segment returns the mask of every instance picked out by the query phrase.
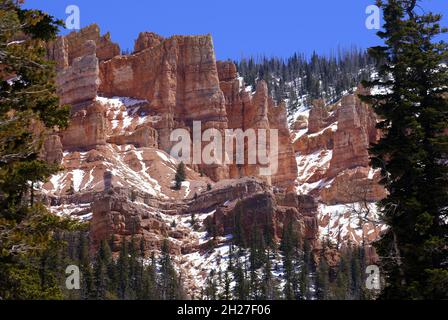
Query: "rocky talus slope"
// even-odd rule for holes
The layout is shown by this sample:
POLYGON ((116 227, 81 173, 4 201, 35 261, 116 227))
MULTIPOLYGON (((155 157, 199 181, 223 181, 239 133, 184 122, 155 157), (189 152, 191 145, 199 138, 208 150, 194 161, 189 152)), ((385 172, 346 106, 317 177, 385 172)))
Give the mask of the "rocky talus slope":
POLYGON ((235 231, 235 214, 240 215, 245 236, 249 241, 254 227, 271 234, 276 240, 280 239, 285 225, 292 223, 317 251, 323 237, 329 237, 342 245, 348 241, 366 245, 377 237, 382 227, 373 222, 376 217, 373 202, 384 197, 385 192, 378 184, 379 174, 370 169, 367 148, 378 136, 373 112, 355 96, 348 96, 331 107, 317 101, 314 108, 298 113, 291 130, 288 125, 285 105, 274 101, 268 94, 266 83, 260 80, 255 91, 246 88, 233 63, 216 60, 211 36, 174 36, 167 39, 150 32, 140 33, 133 54, 121 55, 119 47, 112 42, 109 35, 101 36, 97 26, 93 25, 48 44, 48 56, 57 63, 57 82, 61 103, 73 105, 70 128, 62 132, 56 131, 46 139, 44 155, 47 161, 61 163, 65 169, 43 186, 43 193, 51 211, 59 215, 69 215, 89 222, 92 251, 104 239, 114 238, 118 242, 131 237, 143 238, 147 252, 159 250, 163 240, 167 239, 191 294, 198 291, 208 274, 226 254, 227 245, 235 231), (277 129, 279 138, 278 171, 272 176, 260 176, 261 163, 240 165, 232 164, 188 165, 186 172, 187 177, 180 190, 173 190, 173 180, 179 161, 169 155, 172 147, 169 134, 176 129, 185 129, 192 133, 194 121, 201 121, 203 131, 213 127, 224 134, 226 129, 277 129), (196 216, 196 223, 192 226, 191 215, 196 216), (209 234, 211 226, 215 234, 209 234), (361 219, 364 214, 369 220, 361 219))

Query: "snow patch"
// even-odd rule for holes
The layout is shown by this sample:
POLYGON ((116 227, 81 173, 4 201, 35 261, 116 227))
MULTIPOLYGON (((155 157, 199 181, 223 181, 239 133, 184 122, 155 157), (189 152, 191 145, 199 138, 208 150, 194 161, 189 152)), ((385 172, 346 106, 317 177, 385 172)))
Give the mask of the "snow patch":
POLYGON ((84 175, 84 171, 79 169, 75 169, 77 170, 73 170, 72 173, 73 188, 75 192, 79 192, 81 188, 81 186, 83 179, 84 175))

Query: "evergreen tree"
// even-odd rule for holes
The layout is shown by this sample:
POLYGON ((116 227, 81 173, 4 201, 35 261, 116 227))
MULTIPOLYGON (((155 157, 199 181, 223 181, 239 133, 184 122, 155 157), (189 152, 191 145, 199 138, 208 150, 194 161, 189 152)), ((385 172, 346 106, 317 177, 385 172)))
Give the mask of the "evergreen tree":
POLYGON ((100 242, 100 247, 97 253, 93 269, 94 279, 94 285, 96 293, 95 298, 97 300, 105 300, 111 297, 109 293, 111 290, 111 281, 109 277, 109 270, 112 263, 112 256, 108 242, 104 240, 100 242))
POLYGON ((104 300, 106 297, 108 283, 107 276, 107 269, 105 264, 103 260, 102 260, 98 255, 93 268, 94 284, 95 296, 95 300, 104 300))
POLYGON ((341 254, 338 267, 334 290, 334 298, 337 300, 346 300, 350 299, 351 278, 350 257, 350 253, 348 249, 344 249, 341 254))
POLYGON ((299 296, 300 287, 299 285, 301 281, 299 274, 299 269, 304 270, 304 266, 300 266, 303 261, 299 255, 299 251, 298 249, 299 241, 298 236, 294 229, 294 223, 287 223, 283 230, 283 235, 282 240, 280 245, 280 249, 283 255, 283 264, 285 283, 283 293, 286 300, 296 300, 299 296))
MULTIPOLYGON (((195 213, 193 213, 192 212, 191 217, 190 223, 193 229, 193 230, 198 231, 200 227, 199 222, 196 217, 195 213)), ((213 236, 213 233, 212 234, 213 236)))
POLYGON ((123 240, 121 244, 121 248, 119 256, 117 263, 117 287, 118 299, 125 300, 129 298, 130 283, 130 267, 128 247, 127 241, 123 240))
POLYGON ((58 278, 48 266, 54 257, 46 251, 52 246, 53 237, 58 231, 71 230, 78 227, 75 223, 51 215, 35 197, 36 188, 58 170, 58 166, 47 163, 39 159, 43 138, 55 127, 66 128, 68 120, 68 107, 60 107, 54 84, 54 65, 46 59, 45 42, 54 38, 62 23, 47 14, 37 10, 25 10, 20 7, 17 1, 5 0, 0 2, 0 176, 0 250, 0 299, 61 299, 62 292, 57 283, 58 278), (42 130, 34 130, 40 126, 42 130))
POLYGON ((162 247, 161 253, 160 264, 160 295, 163 300, 171 300, 182 299, 184 296, 183 288, 179 281, 179 278, 175 269, 172 263, 169 250, 169 244, 168 240, 164 240, 162 247))
POLYGON ((246 277, 245 270, 242 263, 240 258, 238 256, 235 261, 235 264, 233 270, 233 278, 235 282, 234 291, 234 295, 235 299, 240 300, 247 300, 249 297, 249 284, 246 277))
POLYGON ((94 278, 89 251, 89 241, 88 237, 85 233, 81 233, 79 247, 79 258, 81 277, 81 290, 82 294, 81 295, 82 299, 87 300, 94 299, 96 293, 94 289, 94 278))
POLYGON ((280 295, 278 285, 278 281, 272 273, 272 267, 270 251, 268 246, 266 255, 267 256, 263 272, 261 288, 261 298, 264 300, 275 300, 279 299, 280 295))
POLYGON ((177 169, 175 176, 175 188, 176 190, 180 190, 182 185, 182 182, 184 182, 186 178, 185 165, 182 161, 178 166, 177 169))
POLYGON ((230 300, 232 296, 231 289, 231 284, 232 280, 230 275, 230 271, 228 267, 224 273, 223 286, 222 294, 220 295, 220 299, 223 300, 230 300))
POLYGON ((129 299, 134 300, 137 294, 140 289, 142 272, 141 274, 141 267, 140 256, 137 244, 133 234, 129 243, 129 284, 130 288, 129 293, 129 299))
POLYGON ((145 268, 143 272, 142 283, 142 288, 138 297, 141 300, 152 300, 161 299, 158 295, 157 288, 157 276, 156 269, 155 260, 154 256, 151 260, 152 262, 145 268))
POLYGON ((360 253, 361 249, 354 246, 352 249, 350 269, 351 277, 351 287, 350 289, 352 298, 356 300, 362 299, 363 288, 365 285, 364 277, 361 271, 366 269, 361 269, 363 264, 361 261, 360 253))
POLYGON ((448 137, 445 130, 448 126, 448 101, 446 97, 448 89, 448 69, 445 63, 448 57, 448 44, 436 38, 448 30, 440 26, 441 15, 429 13, 419 14, 414 10, 419 1, 401 0, 377 1, 384 12, 384 30, 377 33, 385 45, 372 48, 370 52, 379 62, 379 78, 373 82, 365 83, 367 87, 378 86, 383 93, 362 98, 372 104, 381 121, 378 125, 384 135, 371 149, 373 167, 382 169, 383 182, 388 191, 388 197, 379 203, 384 221, 389 227, 376 246, 382 259, 382 266, 387 282, 382 294, 382 298, 419 299, 437 299, 448 298, 448 272, 446 266, 446 258, 448 254, 448 227, 446 218, 448 207, 448 167, 446 163, 448 148, 448 137))
POLYGON ((302 107, 309 107, 314 99, 323 98, 329 103, 337 101, 347 92, 352 90, 362 80, 368 79, 371 71, 374 66, 374 60, 365 52, 352 47, 350 50, 340 50, 337 55, 321 56, 314 52, 309 60, 302 54, 295 54, 287 60, 275 57, 244 58, 237 62, 238 72, 244 79, 247 85, 256 88, 257 81, 266 80, 270 93, 277 102, 287 99, 288 114, 292 114, 302 107))
POLYGON ((205 296, 207 300, 217 300, 218 294, 218 286, 216 277, 215 272, 214 270, 211 270, 208 277, 206 281, 205 296))
POLYGON ((300 290, 300 297, 307 300, 311 298, 310 285, 310 273, 312 264, 311 261, 311 248, 308 239, 304 239, 303 244, 303 254, 301 267, 300 272, 300 278, 299 282, 300 290))
POLYGON ((328 300, 328 294, 330 289, 329 286, 329 268, 326 259, 324 255, 321 255, 317 271, 316 282, 316 298, 319 300, 328 300))

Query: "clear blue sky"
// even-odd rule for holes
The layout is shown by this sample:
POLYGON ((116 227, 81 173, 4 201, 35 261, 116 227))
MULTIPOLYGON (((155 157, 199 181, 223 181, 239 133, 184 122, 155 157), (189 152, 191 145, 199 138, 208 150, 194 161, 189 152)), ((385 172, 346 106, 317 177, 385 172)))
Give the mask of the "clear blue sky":
MULTIPOLYGON (((177 34, 212 34, 218 59, 238 59, 244 56, 263 54, 287 57, 296 52, 309 54, 315 50, 324 55, 339 47, 346 48, 355 45, 361 48, 366 48, 379 42, 374 30, 369 30, 364 26, 367 15, 365 11, 367 6, 376 2, 372 0, 224 0, 128 0, 124 1, 106 0, 26 0, 26 7, 42 9, 61 19, 66 20, 65 7, 74 4, 80 8, 81 16, 81 27, 97 22, 103 33, 110 30, 113 41, 118 42, 122 49, 132 49, 135 40, 140 31, 152 31, 165 36, 177 34)), ((448 0, 423 0, 421 5, 425 11, 431 10, 445 15, 444 25, 448 26, 448 0)))

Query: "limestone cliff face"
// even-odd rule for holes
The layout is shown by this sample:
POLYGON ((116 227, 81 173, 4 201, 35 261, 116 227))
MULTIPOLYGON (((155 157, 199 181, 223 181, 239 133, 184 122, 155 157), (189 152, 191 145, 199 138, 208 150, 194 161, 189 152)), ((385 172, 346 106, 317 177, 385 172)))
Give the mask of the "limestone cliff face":
POLYGON ((366 93, 361 86, 355 94, 345 96, 338 102, 333 105, 327 106, 321 101, 315 101, 312 109, 305 111, 298 115, 293 127, 294 148, 297 156, 298 173, 298 192, 310 196, 319 201, 318 212, 321 237, 328 237, 337 242, 342 241, 349 241, 353 243, 369 243, 377 239, 383 227, 379 221, 374 203, 386 197, 386 192, 379 182, 381 178, 380 173, 371 168, 368 150, 371 144, 376 142, 379 137, 379 132, 376 128, 377 119, 371 107, 361 102, 357 95, 366 93))
MULTIPOLYGON (((292 148, 289 141, 289 131, 286 120, 286 111, 284 106, 277 106, 269 96, 266 84, 261 81, 254 95, 244 91, 238 78, 235 65, 229 62, 216 62, 212 40, 210 36, 181 37, 177 36, 165 39, 152 33, 142 33, 137 40, 134 54, 127 56, 119 56, 100 64, 101 94, 107 96, 129 96, 141 99, 146 99, 149 103, 148 108, 162 115, 161 119, 155 126, 158 132, 159 147, 169 153, 172 146, 169 136, 173 129, 188 128, 191 133, 193 121, 201 121, 203 131, 210 128, 218 129, 224 136, 224 129, 279 129, 279 161, 278 172, 272 176, 264 177, 269 183, 283 187, 290 186, 295 179, 296 166, 292 148)), ((219 165, 201 166, 201 170, 213 179, 238 178, 245 176, 260 176, 259 171, 260 165, 229 166, 219 165)))
POLYGON ((93 102, 86 108, 72 114, 70 125, 67 130, 61 133, 62 143, 65 150, 83 150, 87 151, 93 149, 98 146, 106 144, 106 110, 104 106, 99 103, 93 102))
POLYGON ((196 267, 191 257, 227 242, 235 227, 235 217, 242 209, 244 232, 250 242, 251 226, 270 232, 277 241, 281 236, 284 225, 291 223, 308 239, 314 248, 319 248, 319 237, 328 234, 334 238, 361 243, 366 233, 370 242, 379 235, 381 228, 374 226, 365 227, 362 234, 342 217, 334 215, 340 205, 376 201, 385 196, 385 190, 378 184, 379 174, 370 169, 367 147, 378 138, 373 111, 353 95, 330 107, 317 100, 313 109, 298 116, 290 132, 285 104, 272 100, 265 81, 260 81, 254 91, 246 87, 233 62, 217 62, 211 36, 176 36, 165 38, 150 32, 141 33, 135 43, 134 53, 121 56, 119 47, 112 42, 109 35, 101 36, 97 25, 92 26, 58 39, 48 45, 48 56, 57 63, 57 87, 62 103, 72 104, 71 124, 67 130, 53 133, 45 142, 42 157, 48 161, 62 164, 66 170, 54 176, 44 186, 45 197, 52 212, 90 221, 92 248, 96 248, 101 240, 115 236, 116 242, 134 236, 143 240, 147 251, 157 251, 165 238, 169 239, 173 253, 179 256, 179 265, 186 270, 187 280, 195 287, 208 276, 191 275, 190 271, 196 267), (173 144, 169 136, 174 129, 185 129, 192 134, 194 121, 201 121, 202 133, 207 129, 216 129, 224 136, 231 130, 264 130, 268 139, 267 155, 274 150, 269 139, 271 133, 278 132, 278 151, 277 166, 271 175, 260 174, 267 165, 260 163, 248 164, 248 153, 255 149, 244 142, 244 164, 189 165, 186 169, 187 178, 179 190, 173 189, 173 181, 179 161, 169 155, 173 144), (190 219, 191 214, 197 215, 198 225, 192 226, 190 219), (211 225, 217 234, 213 237, 206 232, 211 225))
POLYGON ((368 151, 369 146, 376 141, 378 135, 375 128, 376 122, 376 117, 372 109, 362 102, 354 95, 344 96, 342 100, 341 108, 338 109, 338 128, 335 134, 334 141, 334 150, 333 157, 330 164, 329 176, 333 177, 343 170, 347 168, 364 167, 368 167, 370 162, 368 151))
MULTIPOLYGON (((171 232, 186 243, 191 240, 185 230, 165 230, 167 221, 157 216, 157 211, 175 216, 184 212, 204 212, 214 206, 216 210, 227 201, 256 196, 275 187, 279 190, 293 189, 297 168, 286 117, 286 110, 283 104, 277 105, 269 95, 266 83, 260 81, 255 92, 246 91, 233 63, 216 61, 211 36, 175 36, 167 39, 150 32, 141 33, 135 43, 134 53, 120 56, 118 47, 110 41, 109 35, 101 37, 97 26, 93 25, 80 31, 58 39, 48 46, 49 57, 55 60, 58 66, 57 85, 61 101, 72 105, 71 123, 68 129, 56 135, 46 144, 47 158, 54 161, 61 161, 66 170, 44 185, 53 211, 70 212, 81 218, 92 216, 92 238, 95 245, 112 234, 121 239, 132 234, 141 235, 153 250, 171 232), (225 137, 225 129, 265 129, 268 139, 270 130, 278 129, 278 167, 271 176, 260 175, 261 164, 227 165, 221 163, 187 167, 187 183, 178 191, 172 189, 174 175, 179 162, 168 155, 171 149, 170 133, 175 129, 187 129, 191 134, 194 121, 200 121, 202 130, 217 129, 225 137), (256 183, 244 179, 249 176, 262 179, 256 183), (137 198, 142 204, 132 204, 131 198, 137 198)), ((265 214, 287 211, 274 208, 265 214)), ((245 141, 246 160, 249 146, 245 141)), ((295 215, 297 221, 303 218, 299 215, 295 215)), ((189 249, 196 247, 190 243, 189 249)))
MULTIPOLYGON (((290 138, 290 133, 287 122, 287 112, 284 104, 277 105, 269 95, 267 85, 263 80, 259 82, 255 92, 252 94, 246 90, 238 77, 236 67, 232 62, 219 62, 217 63, 221 89, 225 97, 225 102, 228 119, 228 127, 231 129, 266 129, 269 137, 269 130, 274 129, 278 131, 278 166, 272 176, 263 177, 272 185, 287 189, 291 189, 297 173, 297 167, 294 152, 290 138)), ((259 176, 260 165, 249 165, 246 158, 245 165, 241 166, 235 165, 230 165, 230 177, 235 178, 239 178, 243 176, 259 176)))
MULTIPOLYGON (((173 130, 179 128, 186 128, 192 131, 193 121, 201 121, 202 131, 212 127, 221 131, 227 128, 227 117, 224 102, 224 96, 220 89, 213 44, 210 36, 177 36, 165 39, 152 33, 141 33, 136 43, 134 54, 127 56, 120 56, 100 64, 101 94, 107 96, 123 96, 144 99, 149 102, 148 109, 161 114, 161 119, 154 125, 158 132, 158 146, 165 151, 169 153, 173 144, 170 140, 170 135, 173 130)), ((202 171, 215 180, 229 177, 227 167, 223 166, 202 166, 202 171)))
POLYGON ((364 103, 358 98, 357 94, 365 94, 364 89, 360 88, 356 94, 344 96, 341 101, 331 106, 325 106, 322 101, 315 101, 312 109, 297 118, 293 135, 294 140, 293 145, 297 155, 299 170, 299 184, 303 186, 307 184, 320 183, 310 187, 307 191, 319 195, 321 200, 329 204, 348 203, 355 202, 349 194, 343 195, 341 190, 337 190, 343 185, 347 187, 344 193, 355 192, 355 184, 360 183, 363 187, 367 201, 377 201, 385 197, 385 193, 378 184, 379 174, 370 170, 369 147, 378 140, 380 134, 376 127, 377 118, 371 107, 364 103))
POLYGON ((88 40, 83 44, 85 55, 73 59, 72 63, 59 71, 56 78, 57 92, 60 97, 60 104, 70 104, 75 106, 81 103, 87 103, 92 101, 96 98, 99 85, 99 61, 97 57, 96 46, 95 42, 92 40, 88 40))
POLYGON ((55 41, 48 44, 47 49, 49 58, 56 61, 58 69, 60 70, 72 65, 74 59, 91 54, 89 49, 84 46, 87 41, 93 41, 97 49, 97 56, 100 61, 108 60, 120 54, 120 47, 111 41, 109 32, 101 37, 98 25, 93 24, 77 32, 73 32, 64 37, 60 37, 55 41))
POLYGON ((146 49, 152 48, 157 46, 161 44, 164 39, 163 37, 152 32, 141 32, 139 35, 137 40, 135 40, 134 51, 134 53, 137 53, 146 49))

